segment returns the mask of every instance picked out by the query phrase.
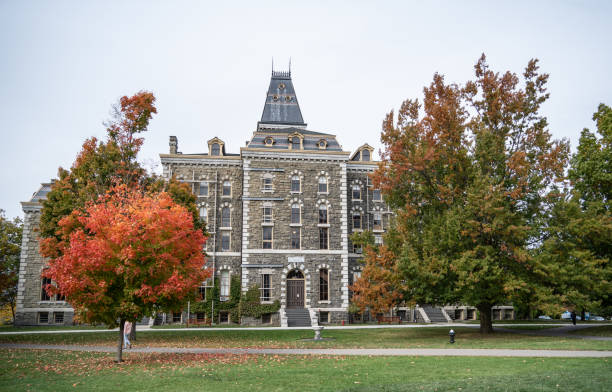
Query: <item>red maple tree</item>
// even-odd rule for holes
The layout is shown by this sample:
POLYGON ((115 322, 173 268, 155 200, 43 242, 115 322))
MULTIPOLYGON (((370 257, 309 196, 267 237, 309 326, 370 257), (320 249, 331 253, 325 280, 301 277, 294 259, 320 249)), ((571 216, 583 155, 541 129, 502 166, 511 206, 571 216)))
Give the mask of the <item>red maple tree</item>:
POLYGON ((66 296, 83 321, 104 323, 111 327, 120 326, 120 334, 117 361, 121 362, 124 323, 129 320, 133 322, 150 315, 157 309, 178 309, 210 273, 204 269, 205 260, 203 249, 206 240, 201 230, 194 227, 192 215, 186 208, 174 202, 167 192, 147 193, 139 188, 130 188, 124 185, 118 185, 112 188, 95 203, 90 203, 84 211, 76 210, 59 221, 58 230, 69 233, 69 241, 59 243, 62 249, 57 253, 58 242, 51 238, 41 240, 42 255, 50 258, 43 276, 51 279, 58 285, 46 288, 50 292, 66 296))

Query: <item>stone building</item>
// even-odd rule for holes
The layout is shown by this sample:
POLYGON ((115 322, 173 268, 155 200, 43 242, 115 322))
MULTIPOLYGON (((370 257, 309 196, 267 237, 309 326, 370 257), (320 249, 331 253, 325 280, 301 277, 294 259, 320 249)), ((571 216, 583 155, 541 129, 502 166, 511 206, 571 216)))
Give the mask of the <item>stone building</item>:
MULTIPOLYGON (((201 217, 206 221, 210 236, 207 243, 208 265, 212 267, 220 283, 221 299, 229 297, 232 276, 240 276, 242 292, 254 285, 259 285, 261 303, 271 303, 279 299, 281 306, 279 313, 258 322, 291 325, 293 319, 310 318, 312 322, 340 322, 348 318, 349 286, 362 270, 358 261, 362 251, 351 244, 349 237, 355 231, 372 230, 378 243, 388 225, 391 213, 383 202, 380 191, 373 188, 368 176, 378 165, 373 160, 373 148, 365 143, 354 152, 344 151, 333 133, 309 131, 301 113, 290 72, 273 71, 261 119, 246 146, 233 148, 235 152, 219 137, 210 138, 199 153, 183 153, 179 151, 179 140, 174 136, 169 137, 169 154, 160 154, 164 176, 189 183, 196 195, 201 217)), ((38 252, 36 228, 40 217, 41 201, 50 190, 51 184, 43 184, 30 201, 22 203, 25 219, 17 304, 17 324, 67 324, 72 322, 73 310, 63 298, 51 298, 43 292, 40 276, 44 263, 38 252)), ((221 315, 217 322, 226 320, 228 315, 221 315)))

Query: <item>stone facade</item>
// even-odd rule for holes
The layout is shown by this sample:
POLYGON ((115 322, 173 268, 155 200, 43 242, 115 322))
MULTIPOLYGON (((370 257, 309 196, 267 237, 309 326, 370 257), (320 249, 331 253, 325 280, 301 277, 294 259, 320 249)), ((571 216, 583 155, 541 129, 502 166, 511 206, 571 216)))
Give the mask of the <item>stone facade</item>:
MULTIPOLYGON (((247 145, 234 154, 227 153, 224 141, 216 137, 209 140, 202 153, 180 153, 178 137, 170 136, 168 154, 160 154, 164 178, 174 177, 191 185, 210 235, 206 247, 208 258, 207 264, 221 281, 228 276, 240 276, 242 292, 254 285, 260 286, 262 303, 280 302, 282 310, 265 321, 274 324, 286 325, 285 308, 300 307, 309 309, 312 318, 334 323, 348 320, 349 286, 362 269, 357 261, 361 253, 350 243, 349 234, 359 230, 371 230, 380 237, 389 224, 390 212, 371 185, 368 175, 376 169, 378 163, 371 161, 373 148, 365 144, 353 153, 343 150, 333 134, 308 130, 303 120, 289 73, 273 72, 261 120, 247 145)), ((35 199, 23 204, 26 218, 19 291, 18 318, 20 324, 38 324, 38 312, 65 312, 63 322, 68 324, 72 319, 72 309, 62 301, 35 301, 40 295, 40 272, 44 263, 37 252, 38 246, 33 228, 38 222, 40 205, 35 199)), ((262 320, 244 319, 244 323, 254 325, 262 320)))

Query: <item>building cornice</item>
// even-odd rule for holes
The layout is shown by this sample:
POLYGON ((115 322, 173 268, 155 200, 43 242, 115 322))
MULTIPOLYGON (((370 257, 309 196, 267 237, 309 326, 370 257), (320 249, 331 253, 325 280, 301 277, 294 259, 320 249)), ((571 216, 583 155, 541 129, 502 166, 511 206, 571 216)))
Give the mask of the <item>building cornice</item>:
POLYGON ((224 165, 241 166, 242 164, 242 156, 218 156, 198 155, 166 154, 160 154, 160 159, 162 164, 190 164, 224 165))
POLYGON ((31 202, 27 201, 29 202, 21 202, 23 212, 37 212, 41 211, 43 207, 41 203, 37 202, 31 202))

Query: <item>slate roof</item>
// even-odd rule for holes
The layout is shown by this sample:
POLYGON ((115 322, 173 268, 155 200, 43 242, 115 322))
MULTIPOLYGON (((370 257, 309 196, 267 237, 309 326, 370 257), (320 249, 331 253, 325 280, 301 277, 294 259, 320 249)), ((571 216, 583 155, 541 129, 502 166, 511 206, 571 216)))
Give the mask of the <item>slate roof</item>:
POLYGON ((291 78, 291 72, 281 72, 273 70, 269 87, 261 119, 260 124, 306 126, 306 124, 303 119, 291 78))

